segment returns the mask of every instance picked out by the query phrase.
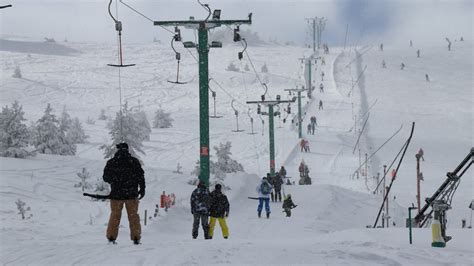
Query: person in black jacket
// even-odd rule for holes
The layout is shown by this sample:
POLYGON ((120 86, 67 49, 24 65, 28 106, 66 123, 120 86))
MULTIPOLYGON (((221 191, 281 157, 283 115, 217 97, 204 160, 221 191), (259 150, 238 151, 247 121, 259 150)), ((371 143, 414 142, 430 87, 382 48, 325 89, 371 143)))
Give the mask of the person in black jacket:
POLYGON ((141 232, 140 219, 138 213, 139 199, 143 198, 145 194, 145 185, 144 172, 138 159, 132 157, 128 150, 128 145, 125 143, 116 144, 117 151, 112 159, 107 161, 103 175, 103 180, 111 185, 110 201, 111 205, 111 213, 107 229, 106 237, 110 242, 114 243, 117 238, 123 206, 125 205, 128 216, 130 229, 131 239, 135 244, 140 244, 141 232))
POLYGON ((218 221, 222 231, 223 236, 226 240, 229 235, 229 231, 228 227, 226 223, 226 218, 229 214, 229 202, 226 195, 222 194, 222 187, 219 183, 215 185, 215 190, 210 193, 211 198, 210 211, 209 237, 212 240, 216 220, 218 221))
POLYGON ((196 239, 198 235, 199 223, 200 221, 204 232, 204 238, 209 240, 209 226, 208 221, 210 202, 210 195, 209 191, 204 182, 199 181, 198 186, 192 193, 190 200, 191 206, 191 212, 193 215, 194 220, 193 223, 192 235, 193 239, 196 239))
POLYGON ((281 177, 279 172, 277 172, 275 176, 272 178, 273 180, 272 184, 275 192, 274 200, 275 202, 277 201, 281 202, 282 200, 281 192, 283 181, 282 177, 281 177))

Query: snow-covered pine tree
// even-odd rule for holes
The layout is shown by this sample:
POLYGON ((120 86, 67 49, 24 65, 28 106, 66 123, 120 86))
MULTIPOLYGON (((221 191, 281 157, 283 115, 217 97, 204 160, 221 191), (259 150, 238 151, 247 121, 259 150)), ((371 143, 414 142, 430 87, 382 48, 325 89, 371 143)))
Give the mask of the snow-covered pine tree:
POLYGON ((2 111, 0 114, 0 156, 5 157, 24 158, 35 154, 24 149, 28 146, 30 136, 28 130, 27 126, 22 122, 26 120, 24 117, 24 113, 22 108, 16 100, 10 108, 7 106, 3 107, 2 111))
POLYGON ((230 63, 226 69, 227 71, 231 71, 238 72, 239 70, 240 69, 236 67, 233 63, 234 62, 230 62, 230 63))
POLYGON ((105 110, 103 109, 101 109, 100 114, 98 118, 98 120, 107 120, 107 115, 106 117, 105 110))
POLYGON ((80 144, 85 143, 86 139, 90 137, 89 136, 85 134, 84 130, 83 129, 82 124, 78 118, 77 117, 72 120, 72 123, 67 133, 67 137, 72 143, 76 144, 80 144))
POLYGON ((17 66, 14 71, 13 75, 11 76, 14 78, 22 78, 22 74, 21 70, 19 66, 17 66))
POLYGON ((195 166, 191 173, 191 175, 198 176, 199 176, 200 172, 200 160, 197 160, 195 164, 195 166))
POLYGON ((227 141, 226 143, 220 143, 219 146, 215 146, 213 147, 216 153, 217 158, 217 162, 211 162, 211 171, 216 169, 220 169, 221 170, 225 173, 233 173, 241 171, 245 171, 242 165, 235 160, 229 157, 232 153, 231 154, 230 150, 232 146, 231 142, 227 141))
POLYGON ((138 124, 138 125, 143 136, 143 140, 148 141, 150 140, 150 135, 152 131, 151 128, 150 124, 144 111, 137 111, 139 112, 134 112, 133 115, 138 124))
POLYGON ((171 114, 166 112, 162 109, 161 108, 156 111, 153 122, 153 128, 168 128, 172 127, 172 122, 174 121, 170 116, 171 114))
POLYGON ((107 127, 112 140, 112 144, 108 145, 105 144, 100 147, 100 149, 104 149, 104 158, 108 159, 109 158, 113 157, 116 151, 116 145, 123 142, 127 143, 129 147, 129 151, 133 156, 138 158, 136 151, 144 154, 143 147, 144 136, 137 122, 134 117, 131 113, 128 107, 127 102, 123 106, 121 113, 120 111, 116 113, 116 118, 108 123, 107 127))
POLYGON ((59 128, 60 132, 66 135, 66 132, 70 129, 72 122, 72 120, 66 109, 66 106, 64 106, 62 111, 61 115, 58 120, 59 122, 59 128))
POLYGON ((64 142, 65 139, 62 135, 59 126, 59 122, 54 114, 52 114, 53 109, 51 107, 49 103, 44 112, 44 114, 37 122, 33 132, 34 136, 33 144, 38 152, 46 154, 75 155, 76 150, 76 146, 73 144, 68 142, 64 142))
POLYGON ((90 178, 90 173, 88 172, 86 168, 82 168, 82 172, 78 173, 77 174, 81 181, 73 186, 76 187, 81 187, 83 192, 84 192, 85 189, 91 189, 92 187, 92 185, 86 181, 90 178))
POLYGON ((224 181, 226 177, 226 172, 222 169, 218 167, 213 167, 214 181, 214 183, 224 184, 224 181))
POLYGON ((74 155, 76 151, 76 147, 74 143, 70 138, 69 132, 70 132, 73 121, 70 116, 67 112, 66 110, 66 106, 64 106, 60 117, 59 118, 59 129, 61 140, 63 144, 59 154, 63 154, 74 155))

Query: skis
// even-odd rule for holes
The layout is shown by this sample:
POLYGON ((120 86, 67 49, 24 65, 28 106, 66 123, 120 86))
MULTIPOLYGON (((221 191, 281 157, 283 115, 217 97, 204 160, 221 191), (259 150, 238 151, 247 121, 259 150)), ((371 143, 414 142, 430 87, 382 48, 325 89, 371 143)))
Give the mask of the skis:
MULTIPOLYGON (((295 207, 290 208, 290 210, 291 210, 297 207, 298 205, 293 206, 295 207)), ((284 209, 282 212, 286 212, 284 209)))

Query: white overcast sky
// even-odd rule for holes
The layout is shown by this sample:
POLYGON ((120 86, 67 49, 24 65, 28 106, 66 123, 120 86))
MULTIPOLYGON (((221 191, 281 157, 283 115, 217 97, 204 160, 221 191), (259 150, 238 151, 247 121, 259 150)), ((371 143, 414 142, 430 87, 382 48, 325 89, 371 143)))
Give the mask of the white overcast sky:
MULTIPOLYGON (((306 39, 307 24, 305 18, 318 16, 328 18, 326 29, 323 35, 324 40, 332 44, 342 44, 347 24, 349 24, 348 43, 361 43, 365 41, 390 42, 396 41, 406 43, 409 38, 418 42, 444 41, 444 37, 472 39, 473 31, 473 1, 469 0, 202 0, 214 9, 222 9, 221 19, 245 19, 249 12, 253 12, 253 24, 250 28, 259 33, 266 41, 269 37, 284 41, 294 41, 302 45, 306 39)), ((114 24, 107 12, 108 0, 0 0, 0 5, 13 4, 13 8, 0 10, 0 33, 4 36, 15 35, 40 40, 44 37, 52 37, 59 41, 65 38, 71 41, 84 42, 116 42, 114 24)), ((140 11, 153 20, 172 20, 185 19, 194 15, 197 19, 206 17, 206 11, 193 0, 121 0, 140 11)), ((125 42, 149 42, 155 37, 166 42, 172 37, 169 33, 155 26, 149 21, 119 3, 118 7, 119 17, 123 22, 125 42)))

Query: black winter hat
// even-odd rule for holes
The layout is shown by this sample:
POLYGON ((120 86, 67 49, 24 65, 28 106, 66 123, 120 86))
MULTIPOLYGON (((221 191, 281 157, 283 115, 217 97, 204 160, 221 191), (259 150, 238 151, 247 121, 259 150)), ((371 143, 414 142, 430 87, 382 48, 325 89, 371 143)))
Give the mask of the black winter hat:
POLYGON ((221 190, 222 189, 222 185, 220 184, 216 184, 215 186, 215 190, 221 190))
POLYGON ((129 148, 128 144, 126 143, 120 143, 116 145, 116 148, 119 150, 128 150, 129 148))

